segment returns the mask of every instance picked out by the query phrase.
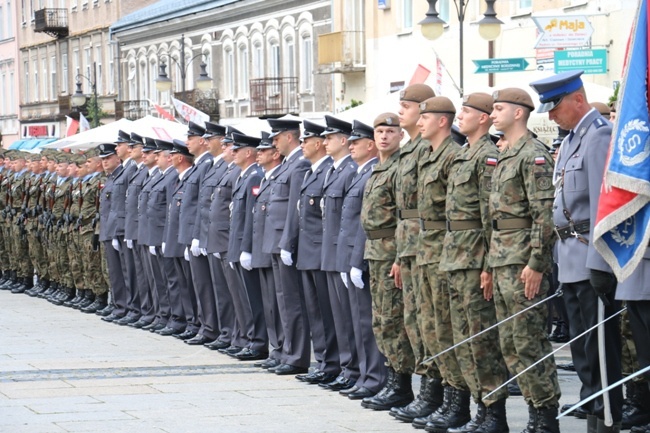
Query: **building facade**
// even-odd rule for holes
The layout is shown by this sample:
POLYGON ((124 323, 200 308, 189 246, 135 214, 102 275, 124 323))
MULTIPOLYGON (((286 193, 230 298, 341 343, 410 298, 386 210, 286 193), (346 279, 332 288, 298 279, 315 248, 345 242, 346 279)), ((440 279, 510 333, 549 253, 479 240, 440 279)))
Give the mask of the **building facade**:
POLYGON ((7 147, 20 138, 18 88, 19 90, 19 77, 17 65, 18 51, 18 46, 16 34, 17 15, 16 2, 11 0, 0 0, 0 115, 0 143, 3 147, 7 147))

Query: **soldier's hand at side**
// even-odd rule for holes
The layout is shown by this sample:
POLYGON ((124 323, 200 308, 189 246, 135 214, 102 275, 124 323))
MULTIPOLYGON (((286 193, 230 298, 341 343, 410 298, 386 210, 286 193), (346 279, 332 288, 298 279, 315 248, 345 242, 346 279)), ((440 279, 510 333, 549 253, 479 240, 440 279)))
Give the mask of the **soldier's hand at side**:
POLYGON ((156 256, 156 251, 155 246, 149 246, 149 253, 155 256, 156 256))
POLYGON ((112 239, 112 246, 115 250, 119 252, 120 250, 120 244, 118 239, 112 239))
POLYGON ((523 270, 521 276, 521 280, 524 284, 525 294, 526 298, 529 300, 533 299, 539 292, 540 287, 543 276, 543 273, 536 271, 527 266, 523 270))
POLYGON ((402 289, 402 285, 401 270, 399 264, 395 263, 393 263, 389 276, 394 278, 394 282, 396 287, 400 289, 402 289))
POLYGON ((488 301, 492 300, 493 294, 493 284, 492 273, 484 271, 480 275, 480 284, 483 291, 484 299, 488 301))
POLYGON ((347 274, 345 272, 341 272, 340 275, 343 283, 346 288, 348 288, 348 283, 347 274))

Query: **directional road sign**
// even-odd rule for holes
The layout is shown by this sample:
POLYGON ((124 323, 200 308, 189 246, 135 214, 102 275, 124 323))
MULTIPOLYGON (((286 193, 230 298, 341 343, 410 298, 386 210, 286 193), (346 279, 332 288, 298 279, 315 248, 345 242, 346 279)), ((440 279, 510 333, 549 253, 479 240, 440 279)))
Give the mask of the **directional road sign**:
POLYGON ((583 70, 585 74, 607 74, 607 49, 588 49, 586 50, 559 50, 554 52, 554 59, 555 73, 558 73, 573 70, 583 70))
POLYGON ((473 60, 473 61, 477 68, 475 73, 492 73, 513 72, 524 71, 529 64, 524 58, 493 58, 495 59, 473 60))
POLYGON ((594 30, 590 22, 586 16, 572 15, 566 15, 564 16, 546 16, 542 17, 538 16, 532 18, 539 30, 540 34, 535 46, 536 49, 553 48, 578 48, 587 46, 594 30))

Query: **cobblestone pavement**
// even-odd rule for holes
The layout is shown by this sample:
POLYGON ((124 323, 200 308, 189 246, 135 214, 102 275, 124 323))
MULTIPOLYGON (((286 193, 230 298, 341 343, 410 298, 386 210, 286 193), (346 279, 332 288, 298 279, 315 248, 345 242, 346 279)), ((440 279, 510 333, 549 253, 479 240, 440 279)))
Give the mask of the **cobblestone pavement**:
MULTIPOLYGON (((315 386, 303 384, 290 377, 273 375, 254 367, 251 362, 241 362, 201 347, 189 346, 176 339, 103 322, 96 316, 53 305, 46 301, 0 291, 0 433, 116 432, 120 433, 297 432, 415 432, 411 426, 397 421, 385 413, 362 409, 358 403, 315 386)), ((527 422, 527 407, 520 396, 508 399, 508 415, 511 432, 520 432, 527 422)), ((564 403, 577 401, 579 383, 575 374, 559 371, 564 403)), ((562 432, 586 432, 586 422, 570 417, 561 419, 562 432)), ((569 361, 568 350, 561 350, 557 362, 569 361)))

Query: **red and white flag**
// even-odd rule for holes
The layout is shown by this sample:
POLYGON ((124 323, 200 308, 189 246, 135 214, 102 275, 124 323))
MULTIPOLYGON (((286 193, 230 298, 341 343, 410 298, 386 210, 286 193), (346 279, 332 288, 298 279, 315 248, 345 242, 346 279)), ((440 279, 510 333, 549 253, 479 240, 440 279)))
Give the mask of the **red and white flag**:
POLYGON ((79 121, 76 120, 68 116, 66 116, 66 137, 69 137, 76 134, 79 128, 79 121))
POLYGON ((86 131, 91 129, 89 122, 85 116, 81 113, 80 114, 79 127, 79 131, 82 132, 86 131))
POLYGON ((204 126, 205 122, 210 120, 209 115, 177 99, 172 97, 172 101, 177 112, 187 121, 191 121, 200 125, 204 126))
POLYGON ((176 121, 176 118, 170 113, 161 106, 157 104, 152 101, 150 101, 150 102, 153 106, 161 118, 172 121, 176 121))

